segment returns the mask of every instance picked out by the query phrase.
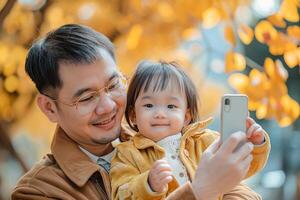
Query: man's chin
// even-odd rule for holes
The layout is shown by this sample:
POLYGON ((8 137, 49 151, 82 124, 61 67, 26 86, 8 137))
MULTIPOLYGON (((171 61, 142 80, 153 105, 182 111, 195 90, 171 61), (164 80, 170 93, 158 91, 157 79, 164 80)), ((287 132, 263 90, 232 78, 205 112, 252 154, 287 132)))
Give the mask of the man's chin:
POLYGON ((112 133, 107 133, 103 136, 102 137, 94 138, 91 140, 95 143, 100 144, 106 144, 110 143, 116 139, 120 136, 120 128, 115 128, 114 130, 110 131, 108 131, 112 133))
POLYGON ((114 138, 107 138, 95 139, 91 140, 96 144, 102 144, 102 145, 110 143, 116 139, 118 137, 114 138))

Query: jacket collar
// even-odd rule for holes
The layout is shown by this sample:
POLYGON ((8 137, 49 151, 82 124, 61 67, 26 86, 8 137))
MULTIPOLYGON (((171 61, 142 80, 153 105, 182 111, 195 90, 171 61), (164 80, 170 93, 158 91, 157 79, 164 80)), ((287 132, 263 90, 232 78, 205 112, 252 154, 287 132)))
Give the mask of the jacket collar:
MULTIPOLYGON (((196 122, 189 125, 185 127, 182 131, 183 136, 181 140, 182 141, 186 139, 187 137, 191 137, 194 134, 198 134, 199 132, 200 131, 207 127, 213 120, 211 117, 205 120, 196 122)), ((153 141, 150 139, 149 139, 138 133, 133 138, 133 142, 136 148, 141 149, 145 149, 150 147, 154 147, 159 149, 161 150, 162 148, 153 141)))
MULTIPOLYGON (((94 163, 85 153, 81 151, 77 143, 69 137, 67 135, 61 127, 57 126, 51 146, 51 151, 55 159, 59 166, 69 179, 77 185, 77 186, 82 187, 89 179, 95 172, 99 171, 100 168, 97 163, 94 163)), ((120 139, 121 141, 128 140, 128 138, 132 136, 132 133, 122 127, 120 139)))
POLYGON ((133 137, 133 142, 136 148, 139 149, 144 149, 155 146, 158 146, 153 140, 149 139, 138 133, 138 134, 133 137))
POLYGON ((99 167, 98 165, 89 159, 89 157, 80 150, 77 143, 67 136, 67 135, 62 128, 58 126, 55 133, 51 146, 51 151, 55 159, 59 166, 69 179, 77 185, 77 186, 82 187, 95 172, 98 171, 99 167))
POLYGON ((182 132, 183 132, 184 139, 185 138, 189 137, 194 134, 198 134, 201 130, 205 129, 213 120, 213 119, 214 118, 210 117, 204 120, 200 121, 190 124, 184 128, 182 132))

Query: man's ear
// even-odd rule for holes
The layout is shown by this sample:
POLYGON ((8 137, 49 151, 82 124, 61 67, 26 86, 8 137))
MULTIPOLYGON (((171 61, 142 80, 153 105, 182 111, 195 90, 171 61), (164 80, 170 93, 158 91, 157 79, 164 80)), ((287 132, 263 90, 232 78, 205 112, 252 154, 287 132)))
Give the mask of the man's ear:
POLYGON ((53 101, 46 96, 42 94, 38 94, 37 99, 37 103, 42 112, 47 116, 50 121, 56 123, 58 120, 58 115, 57 108, 53 101))
POLYGON ((185 126, 189 125, 192 119, 191 113, 190 109, 187 109, 185 114, 185 118, 184 125, 185 126))

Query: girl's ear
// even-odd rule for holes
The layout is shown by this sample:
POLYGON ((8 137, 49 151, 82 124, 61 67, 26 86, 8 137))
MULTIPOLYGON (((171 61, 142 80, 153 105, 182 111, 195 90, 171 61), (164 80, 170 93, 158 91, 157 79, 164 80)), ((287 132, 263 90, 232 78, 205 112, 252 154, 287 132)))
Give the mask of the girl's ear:
POLYGON ((134 109, 131 109, 130 115, 129 116, 130 122, 132 126, 133 130, 135 130, 137 133, 139 131, 137 126, 136 119, 136 115, 134 109))
POLYGON ((133 107, 130 112, 130 116, 129 117, 132 124, 136 125, 136 115, 133 107))
POLYGON ((191 110, 189 109, 187 109, 185 114, 185 118, 184 125, 185 126, 189 125, 192 119, 191 110))

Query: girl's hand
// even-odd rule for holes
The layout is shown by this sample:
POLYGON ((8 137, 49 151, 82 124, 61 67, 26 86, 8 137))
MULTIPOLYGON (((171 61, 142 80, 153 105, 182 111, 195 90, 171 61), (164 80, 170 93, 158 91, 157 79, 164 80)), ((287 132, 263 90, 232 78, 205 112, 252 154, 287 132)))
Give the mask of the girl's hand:
POLYGON ((167 188, 167 184, 172 181, 173 177, 172 178, 171 168, 167 161, 163 160, 157 160, 151 168, 149 174, 148 181, 149 185, 154 192, 162 192, 167 188))
POLYGON ((265 138, 264 134, 266 134, 265 130, 251 118, 249 116, 246 121, 246 133, 248 141, 252 142, 253 144, 258 145, 262 144, 265 140, 265 138))

